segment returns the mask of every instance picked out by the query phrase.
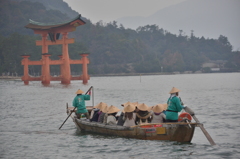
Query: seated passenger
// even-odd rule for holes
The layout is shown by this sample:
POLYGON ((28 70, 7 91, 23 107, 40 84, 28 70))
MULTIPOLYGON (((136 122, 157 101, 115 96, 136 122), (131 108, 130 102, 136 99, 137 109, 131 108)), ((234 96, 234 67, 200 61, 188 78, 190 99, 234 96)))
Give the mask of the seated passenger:
POLYGON ((137 116, 136 118, 136 122, 137 124, 150 123, 151 121, 151 115, 152 115, 150 111, 149 112, 149 108, 146 104, 142 103, 143 104, 139 104, 137 107, 136 116, 137 116))
POLYGON ((155 105, 152 109, 153 110, 152 119, 151 123, 162 123, 166 120, 166 116, 163 112, 164 108, 164 105, 162 104, 157 104, 159 105, 155 105))
POLYGON ((135 105, 131 104, 127 104, 129 105, 124 106, 124 113, 125 111, 124 118, 125 122, 124 122, 123 126, 128 126, 128 127, 136 125, 135 122, 136 117, 136 113, 134 113, 135 109, 136 109, 135 105))
POLYGON ((123 126, 124 122, 124 112, 121 112, 121 113, 117 121, 117 125, 123 126))
POLYGON ((99 117, 99 114, 98 113, 103 106, 108 104, 101 102, 100 103, 93 107, 94 108, 91 113, 92 118, 91 116, 90 121, 94 121, 97 122, 99 117))
POLYGON ((90 121, 93 121, 97 122, 98 118, 98 113, 100 109, 96 108, 92 110, 91 115, 90 121))
POLYGON ((103 123, 105 114, 107 113, 108 106, 106 104, 106 106, 102 108, 101 112, 98 119, 98 122, 103 123))
MULTIPOLYGON (((124 122, 125 122, 124 119, 124 109, 123 112, 122 111, 118 119, 117 125, 119 125, 123 126, 124 122)), ((120 105, 123 106, 123 107, 128 105, 129 104, 133 105, 135 108, 137 107, 138 103, 139 102, 132 102, 134 103, 127 101, 129 102, 127 102, 123 104, 120 105)), ((135 112, 136 109, 133 111, 135 112)))
POLYGON ((117 123, 116 116, 115 118, 116 114, 121 110, 116 107, 112 105, 108 108, 107 113, 107 118, 105 114, 106 122, 107 124, 112 125, 116 125, 117 123))

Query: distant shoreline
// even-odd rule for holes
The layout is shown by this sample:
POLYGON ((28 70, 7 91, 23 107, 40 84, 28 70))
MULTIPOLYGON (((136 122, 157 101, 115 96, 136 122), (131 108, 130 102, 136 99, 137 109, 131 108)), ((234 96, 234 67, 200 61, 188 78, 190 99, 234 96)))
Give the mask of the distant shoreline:
MULTIPOLYGON (((119 76, 140 76, 155 75, 171 75, 186 74, 212 74, 210 73, 201 73, 197 72, 199 73, 126 73, 110 74, 89 74, 90 77, 104 77, 119 76)), ((0 79, 18 80, 21 80, 22 75, 21 77, 19 76, 0 76, 0 79)), ((240 73, 238 72, 211 72, 214 73, 240 73)), ((73 77, 75 77, 74 75, 73 77)))
MULTIPOLYGON (((142 76, 147 75, 174 75, 174 73, 120 73, 118 74, 89 74, 90 77, 102 77, 117 76, 140 76, 144 75, 142 76)), ((21 80, 22 75, 21 77, 19 76, 0 76, 0 79, 4 79, 15 80, 21 80)), ((72 76, 75 77, 77 76, 72 76)), ((79 74, 78 76, 80 76, 79 74)))

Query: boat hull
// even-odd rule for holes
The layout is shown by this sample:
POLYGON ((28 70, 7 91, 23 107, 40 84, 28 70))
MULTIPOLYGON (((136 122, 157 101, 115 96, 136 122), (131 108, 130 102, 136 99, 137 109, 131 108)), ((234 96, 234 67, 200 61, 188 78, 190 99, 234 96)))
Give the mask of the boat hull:
MULTIPOLYGON (((94 133, 106 135, 117 136, 122 137, 139 139, 146 140, 159 140, 168 141, 187 142, 191 142, 194 132, 195 128, 197 125, 197 123, 151 123, 133 126, 132 127, 128 127, 116 125, 109 125, 97 122, 91 122, 83 118, 81 119, 77 119, 75 115, 72 114, 71 117, 76 126, 80 131, 94 133)), ((69 108, 68 107, 67 111, 68 115, 72 109, 73 108, 69 108)))

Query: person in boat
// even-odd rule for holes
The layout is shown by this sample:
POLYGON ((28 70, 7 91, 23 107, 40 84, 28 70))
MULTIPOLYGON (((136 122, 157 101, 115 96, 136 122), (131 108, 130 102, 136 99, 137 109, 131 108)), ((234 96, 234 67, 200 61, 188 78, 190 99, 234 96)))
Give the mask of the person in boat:
POLYGON ((107 105, 104 105, 101 109, 100 113, 101 112, 99 115, 98 122, 103 123, 104 119, 105 114, 106 115, 108 107, 107 105))
POLYGON ((151 123, 161 123, 165 122, 166 118, 166 115, 163 113, 164 109, 164 105, 162 104, 158 104, 154 106, 153 106, 152 110, 153 110, 151 123))
MULTIPOLYGON (((125 121, 124 120, 124 110, 123 110, 120 115, 118 119, 117 125, 119 125, 123 126, 125 121)), ((134 105, 135 109, 134 112, 135 112, 138 102, 136 102, 132 103, 128 101, 127 103, 122 104, 120 105, 124 107, 127 106, 129 104, 130 104, 134 105)))
POLYGON ((88 95, 83 95, 84 92, 82 90, 78 89, 79 90, 75 93, 77 94, 75 98, 73 100, 72 105, 77 108, 76 115, 79 120, 81 116, 81 114, 84 114, 88 120, 90 118, 89 115, 88 110, 86 108, 85 104, 85 100, 90 100, 90 91, 88 95))
POLYGON ((116 114, 121 110, 119 109, 115 106, 111 105, 107 110, 107 115, 105 115, 104 120, 104 124, 106 121, 106 124, 112 125, 116 125, 117 123, 116 114))
POLYGON ((91 117, 90 121, 93 121, 98 122, 99 119, 99 115, 102 113, 99 113, 103 110, 102 109, 108 104, 101 102, 100 103, 93 107, 93 109, 91 113, 91 117))
POLYGON ((98 121, 97 119, 98 123, 100 120, 100 116, 103 112, 103 111, 107 106, 107 104, 106 103, 102 103, 102 101, 99 107, 100 110, 98 112, 98 121))
POLYGON ((90 116, 90 121, 97 121, 97 117, 98 118, 96 115, 100 109, 98 109, 95 105, 91 111, 90 116))
POLYGON ((129 105, 125 105, 124 108, 124 122, 123 126, 128 126, 128 127, 136 125, 135 121, 136 117, 136 113, 134 112, 136 108, 134 104, 127 104, 129 105))
POLYGON ((169 92, 170 96, 167 102, 168 106, 166 112, 166 122, 178 122, 178 112, 179 112, 184 108, 181 101, 179 97, 179 94, 180 90, 174 87, 173 87, 171 91, 169 92))
POLYGON ((138 124, 149 123, 151 122, 151 118, 152 114, 149 110, 151 108, 146 105, 147 104, 141 103, 143 104, 138 104, 136 112, 136 123, 138 124))
POLYGON ((117 121, 117 125, 123 126, 124 122, 124 111, 122 111, 119 116, 117 121))

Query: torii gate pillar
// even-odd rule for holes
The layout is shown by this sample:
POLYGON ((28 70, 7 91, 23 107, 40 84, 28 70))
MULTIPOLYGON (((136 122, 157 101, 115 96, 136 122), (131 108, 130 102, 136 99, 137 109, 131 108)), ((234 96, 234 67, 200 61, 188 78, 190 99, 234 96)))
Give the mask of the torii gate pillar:
POLYGON ((61 83, 64 84, 70 84, 71 77, 70 64, 69 56, 68 51, 68 44, 66 40, 67 40, 67 35, 68 33, 66 32, 61 35, 63 35, 62 40, 63 38, 62 51, 62 57, 63 63, 61 68, 62 68, 61 72, 62 78, 61 83))
POLYGON ((84 84, 86 84, 87 83, 89 78, 87 69, 87 65, 89 62, 88 57, 87 59, 88 54, 81 54, 82 58, 82 63, 83 61, 82 66, 82 75, 83 79, 82 77, 83 83, 84 84))
POLYGON ((43 61, 44 65, 42 65, 42 84, 50 84, 51 77, 50 74, 50 61, 49 57, 52 55, 48 54, 44 54, 42 55, 43 57, 43 61))
POLYGON ((29 70, 28 64, 29 66, 29 59, 27 59, 31 56, 29 55, 23 55, 21 56, 25 59, 22 60, 22 65, 24 65, 24 74, 22 78, 22 81, 24 81, 24 84, 27 85, 29 84, 29 75, 28 68, 29 70))

